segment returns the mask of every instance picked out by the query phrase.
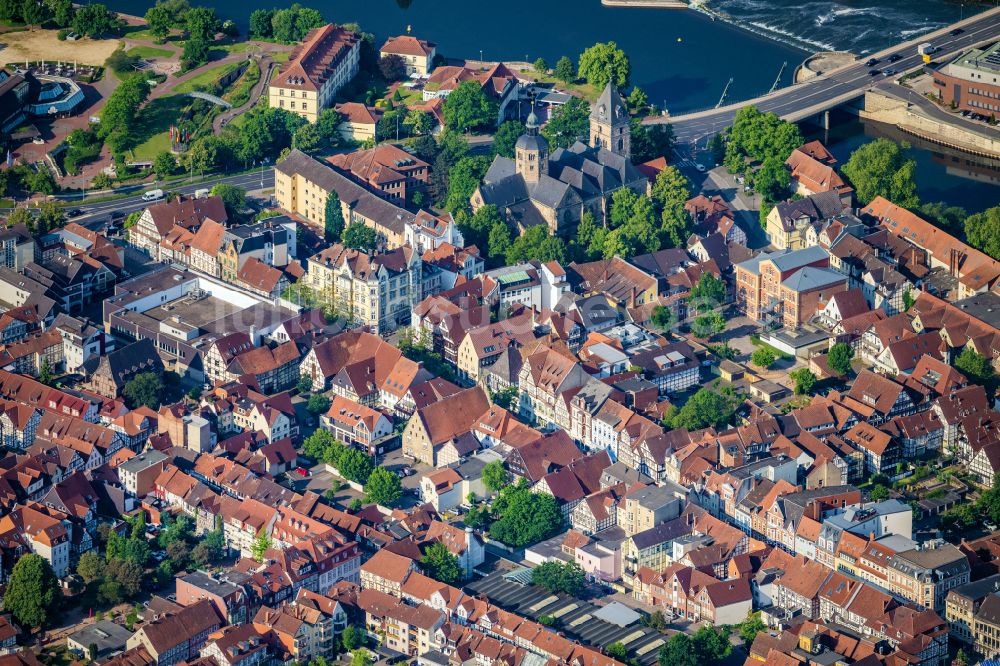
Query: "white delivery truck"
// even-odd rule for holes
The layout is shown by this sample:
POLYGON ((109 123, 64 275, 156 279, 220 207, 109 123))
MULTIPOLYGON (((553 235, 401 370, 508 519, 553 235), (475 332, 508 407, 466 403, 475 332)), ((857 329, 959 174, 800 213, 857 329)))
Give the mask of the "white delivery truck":
POLYGON ((164 198, 164 193, 162 189, 155 189, 145 192, 141 197, 143 201, 155 201, 164 198))

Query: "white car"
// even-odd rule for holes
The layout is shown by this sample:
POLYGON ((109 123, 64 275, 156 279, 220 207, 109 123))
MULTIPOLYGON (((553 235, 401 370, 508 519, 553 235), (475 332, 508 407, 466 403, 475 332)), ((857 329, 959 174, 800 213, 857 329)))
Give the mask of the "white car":
POLYGON ((698 172, 706 172, 706 168, 703 164, 699 163, 695 163, 695 167, 698 172))

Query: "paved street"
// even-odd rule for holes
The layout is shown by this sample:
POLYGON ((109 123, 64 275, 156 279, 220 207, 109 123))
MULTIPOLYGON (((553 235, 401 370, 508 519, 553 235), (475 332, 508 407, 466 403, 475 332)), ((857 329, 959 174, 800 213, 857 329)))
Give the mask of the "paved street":
POLYGON ((133 193, 128 197, 91 204, 72 198, 61 198, 60 200, 70 205, 77 201, 76 207, 80 208, 85 213, 72 221, 80 223, 101 218, 118 212, 126 214, 146 208, 150 203, 142 200, 142 193, 154 189, 175 192, 189 196, 201 189, 209 189, 217 184, 224 183, 238 186, 249 191, 265 190, 274 187, 273 168, 267 167, 262 171, 229 176, 220 176, 200 182, 186 184, 182 181, 172 181, 172 184, 146 183, 119 189, 118 192, 127 191, 133 193))

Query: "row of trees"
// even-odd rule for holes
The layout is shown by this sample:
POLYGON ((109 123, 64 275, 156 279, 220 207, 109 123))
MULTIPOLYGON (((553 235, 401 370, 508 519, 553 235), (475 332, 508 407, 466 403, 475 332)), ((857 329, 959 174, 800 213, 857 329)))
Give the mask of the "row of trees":
POLYGON ((250 14, 249 25, 250 37, 257 39, 271 39, 281 42, 297 42, 303 40, 307 33, 312 29, 323 26, 326 22, 320 11, 294 3, 290 7, 283 9, 257 9, 250 14))
POLYGON ((385 506, 393 506, 402 496, 402 486, 398 475, 382 467, 376 466, 372 458, 363 452, 338 441, 328 431, 319 429, 303 441, 302 452, 318 461, 331 465, 346 479, 363 485, 368 501, 385 506))
POLYGON ((239 32, 233 21, 221 21, 212 7, 192 7, 187 0, 158 0, 156 4, 147 11, 144 17, 149 31, 161 43, 174 30, 186 32, 182 57, 182 68, 191 69, 208 62, 210 47, 219 31, 234 37, 239 32))
POLYGON ((781 201, 787 196, 790 183, 790 175, 784 163, 794 149, 803 144, 803 137, 797 125, 783 120, 773 113, 763 113, 753 106, 748 106, 739 110, 728 133, 725 149, 724 164, 731 173, 746 174, 748 181, 762 196, 766 203, 781 201), (751 164, 759 165, 753 169, 749 168, 751 164))
POLYGON ((103 4, 86 4, 76 8, 70 0, 0 0, 0 20, 36 25, 52 24, 56 27, 70 29, 78 33, 92 38, 120 30, 125 24, 103 4))
POLYGON ((563 517, 555 498, 550 494, 532 492, 527 483, 522 479, 517 484, 505 486, 493 502, 490 512, 493 521, 489 528, 490 537, 498 540, 510 546, 520 548, 548 538, 556 534, 562 529, 563 517))

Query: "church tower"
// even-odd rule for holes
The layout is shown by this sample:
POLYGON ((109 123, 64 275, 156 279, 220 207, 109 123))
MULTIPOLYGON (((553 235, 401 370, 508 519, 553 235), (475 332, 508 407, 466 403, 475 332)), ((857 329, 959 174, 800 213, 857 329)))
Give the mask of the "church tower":
POLYGON ((630 120, 627 108, 615 86, 610 81, 592 109, 590 116, 590 145, 596 149, 602 148, 626 158, 630 158, 630 120))
POLYGON ((515 147, 515 160, 516 172, 521 175, 528 182, 538 182, 543 174, 547 174, 548 160, 548 142, 538 131, 539 125, 537 117, 533 110, 529 115, 526 122, 526 132, 517 141, 515 147))

